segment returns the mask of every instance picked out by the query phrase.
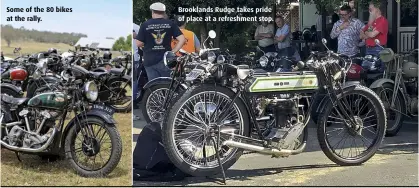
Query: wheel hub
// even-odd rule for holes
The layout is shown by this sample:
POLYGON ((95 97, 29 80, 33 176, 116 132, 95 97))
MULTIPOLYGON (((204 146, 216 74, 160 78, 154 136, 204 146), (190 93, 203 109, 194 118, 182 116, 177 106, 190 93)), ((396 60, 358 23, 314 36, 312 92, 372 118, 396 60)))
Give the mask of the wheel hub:
POLYGON ((88 138, 83 141, 82 150, 85 155, 90 157, 93 156, 94 156, 100 152, 100 145, 96 138, 88 138))
POLYGON ((355 136, 356 135, 360 135, 362 134, 363 122, 361 118, 357 116, 354 116, 355 125, 350 125, 352 126, 348 129, 351 131, 349 131, 351 135, 355 136))

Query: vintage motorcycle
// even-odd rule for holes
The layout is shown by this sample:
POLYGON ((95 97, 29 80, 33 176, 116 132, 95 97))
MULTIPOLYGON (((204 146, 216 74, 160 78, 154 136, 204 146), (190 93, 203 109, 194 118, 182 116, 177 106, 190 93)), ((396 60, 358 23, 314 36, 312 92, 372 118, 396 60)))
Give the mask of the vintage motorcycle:
MULTIPOLYGON (((374 90, 379 96, 383 102, 387 112, 388 123, 387 132, 387 136, 396 136, 403 124, 404 117, 408 117, 410 118, 418 115, 418 63, 406 60, 408 57, 417 56, 418 52, 418 48, 406 53, 395 54, 391 49, 382 47, 382 51, 380 53, 380 58, 386 65, 386 69, 383 78, 377 80, 371 84, 370 88, 374 90)), ((380 46, 380 41, 376 38, 376 45, 380 46)))
POLYGON ((142 101, 140 103, 140 108, 142 111, 143 116, 147 123, 154 122, 161 122, 168 105, 174 100, 173 98, 188 88, 188 86, 184 84, 185 73, 189 72, 193 66, 201 61, 201 59, 205 59, 205 61, 212 62, 216 61, 217 55, 213 52, 219 50, 219 48, 205 48, 205 42, 210 38, 214 39, 216 35, 215 31, 211 30, 207 38, 203 44, 204 48, 200 50, 200 54, 189 54, 185 51, 181 49, 180 51, 183 55, 183 57, 178 58, 175 56, 170 56, 170 58, 175 60, 170 68, 174 70, 172 73, 171 77, 161 77, 150 80, 143 86, 141 97, 142 97, 142 101), (166 97, 171 96, 173 97, 166 97))
POLYGON ((85 73, 81 67, 77 66, 73 66, 68 70, 71 72, 78 72, 79 76, 70 77, 68 81, 61 90, 50 91, 39 94, 31 98, 16 98, 3 94, 1 96, 1 146, 10 150, 15 151, 19 160, 19 153, 26 153, 38 155, 42 157, 56 157, 60 155, 65 155, 70 165, 79 175, 87 177, 102 177, 108 175, 116 167, 120 160, 122 153, 122 142, 113 117, 114 109, 108 106, 99 103, 95 103, 98 97, 98 89, 96 84, 85 79, 93 75, 85 73), (74 116, 64 127, 66 117, 73 112, 74 116))
MULTIPOLYGON (((384 137, 386 126, 386 114, 380 98, 371 90, 357 83, 341 81, 343 72, 334 52, 312 52, 306 63, 299 62, 314 71, 275 73, 255 73, 246 66, 237 66, 219 62, 202 64, 187 75, 186 79, 194 84, 181 96, 168 112, 162 127, 162 136, 163 144, 171 162, 185 173, 195 176, 209 176, 221 171, 225 180, 224 170, 229 168, 241 157, 243 149, 276 157, 285 157, 301 153, 306 146, 308 131, 307 124, 310 119, 311 102, 308 98, 314 99, 311 95, 321 92, 327 92, 330 100, 324 104, 323 111, 320 115, 317 130, 318 140, 322 150, 330 160, 340 165, 359 165, 369 160, 377 151, 384 137), (265 103, 275 109, 275 121, 274 126, 263 132, 257 121, 256 113, 251 109, 253 105, 248 99, 253 96, 264 97, 265 103), (346 150, 338 148, 342 142, 349 138, 348 144, 354 147, 346 150), (331 138, 342 136, 337 142, 332 142, 331 138), (283 98, 281 94, 287 94, 283 98)), ((174 60, 166 59, 167 64, 174 60)))

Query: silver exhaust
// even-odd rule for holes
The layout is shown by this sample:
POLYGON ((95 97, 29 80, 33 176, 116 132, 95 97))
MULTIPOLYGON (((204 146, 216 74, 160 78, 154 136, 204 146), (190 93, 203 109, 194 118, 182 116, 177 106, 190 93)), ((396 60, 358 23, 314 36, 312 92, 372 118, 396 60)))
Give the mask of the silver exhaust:
POLYGON ((253 145, 235 141, 231 140, 227 140, 222 143, 222 145, 227 145, 225 146, 240 148, 246 150, 257 152, 261 154, 272 155, 276 157, 286 157, 291 155, 295 155, 301 153, 302 153, 306 146, 306 143, 303 143, 299 148, 295 150, 291 150, 285 149, 279 150, 275 148, 267 148, 260 146, 253 145))
POLYGON ((2 140, 0 140, 1 146, 14 151, 28 152, 35 153, 44 151, 50 145, 54 138, 57 131, 57 130, 58 129, 54 128, 49 139, 47 141, 42 147, 36 149, 30 148, 24 148, 20 147, 12 146, 8 144, 2 140))

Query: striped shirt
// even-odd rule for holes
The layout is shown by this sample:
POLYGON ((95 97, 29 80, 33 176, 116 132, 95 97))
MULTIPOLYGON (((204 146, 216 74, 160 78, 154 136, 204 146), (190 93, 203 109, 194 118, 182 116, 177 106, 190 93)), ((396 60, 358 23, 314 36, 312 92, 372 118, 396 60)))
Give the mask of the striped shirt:
POLYGON ((341 20, 337 21, 334 25, 332 30, 330 36, 333 39, 338 38, 338 53, 349 56, 350 57, 354 56, 359 53, 359 47, 358 47, 360 40, 360 30, 364 27, 364 23, 360 21, 361 20, 354 18, 349 19, 350 24, 346 28, 342 30, 338 29, 343 23, 343 21, 341 20))

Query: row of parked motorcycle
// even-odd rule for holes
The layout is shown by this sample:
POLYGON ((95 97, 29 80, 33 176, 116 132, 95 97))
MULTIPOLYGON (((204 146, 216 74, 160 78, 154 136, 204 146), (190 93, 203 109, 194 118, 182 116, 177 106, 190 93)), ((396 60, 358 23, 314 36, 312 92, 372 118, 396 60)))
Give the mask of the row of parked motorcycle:
MULTIPOLYGON (((359 165, 370 159, 377 151, 385 135, 392 136, 397 134, 405 116, 411 117, 417 113, 417 62, 405 61, 405 57, 417 54, 417 50, 401 54, 395 54, 391 49, 382 47, 379 57, 368 56, 351 58, 328 50, 323 52, 313 51, 305 61, 294 61, 288 57, 279 57, 277 53, 264 53, 260 58, 230 55, 227 49, 204 47, 207 41, 216 37, 215 31, 210 31, 199 54, 181 51, 182 56, 177 56, 171 52, 166 52, 164 62, 167 67, 173 70, 171 77, 162 77, 150 80, 143 87, 140 104, 143 115, 147 123, 156 122, 160 123, 164 148, 171 162, 185 173, 195 176, 209 176, 232 166, 246 150, 276 157, 285 157, 301 153, 309 142, 307 125, 310 120, 317 124, 317 137, 322 150, 328 158, 340 165, 359 165), (280 62, 283 58, 292 62, 292 70, 283 71, 280 62), (385 63, 386 70, 381 73, 374 72, 377 62, 385 63), (344 138, 333 143, 334 139, 340 136, 344 138), (351 146, 339 150, 339 146, 344 147, 345 143, 351 146), (370 82, 371 74, 375 74, 374 81, 370 82)), ((322 42, 327 50, 327 42, 324 38, 322 42)))
POLYGON ((117 127, 117 123, 113 117, 115 112, 129 112, 131 108, 131 52, 121 52, 121 56, 114 58, 109 51, 105 52, 100 56, 100 51, 70 51, 59 53, 56 49, 52 48, 47 51, 28 55, 22 55, 15 58, 1 57, 1 147, 15 152, 18 159, 21 153, 25 153, 37 155, 44 159, 55 160, 64 156, 77 174, 87 177, 102 177, 108 175, 119 163, 122 153, 122 141, 117 127))

